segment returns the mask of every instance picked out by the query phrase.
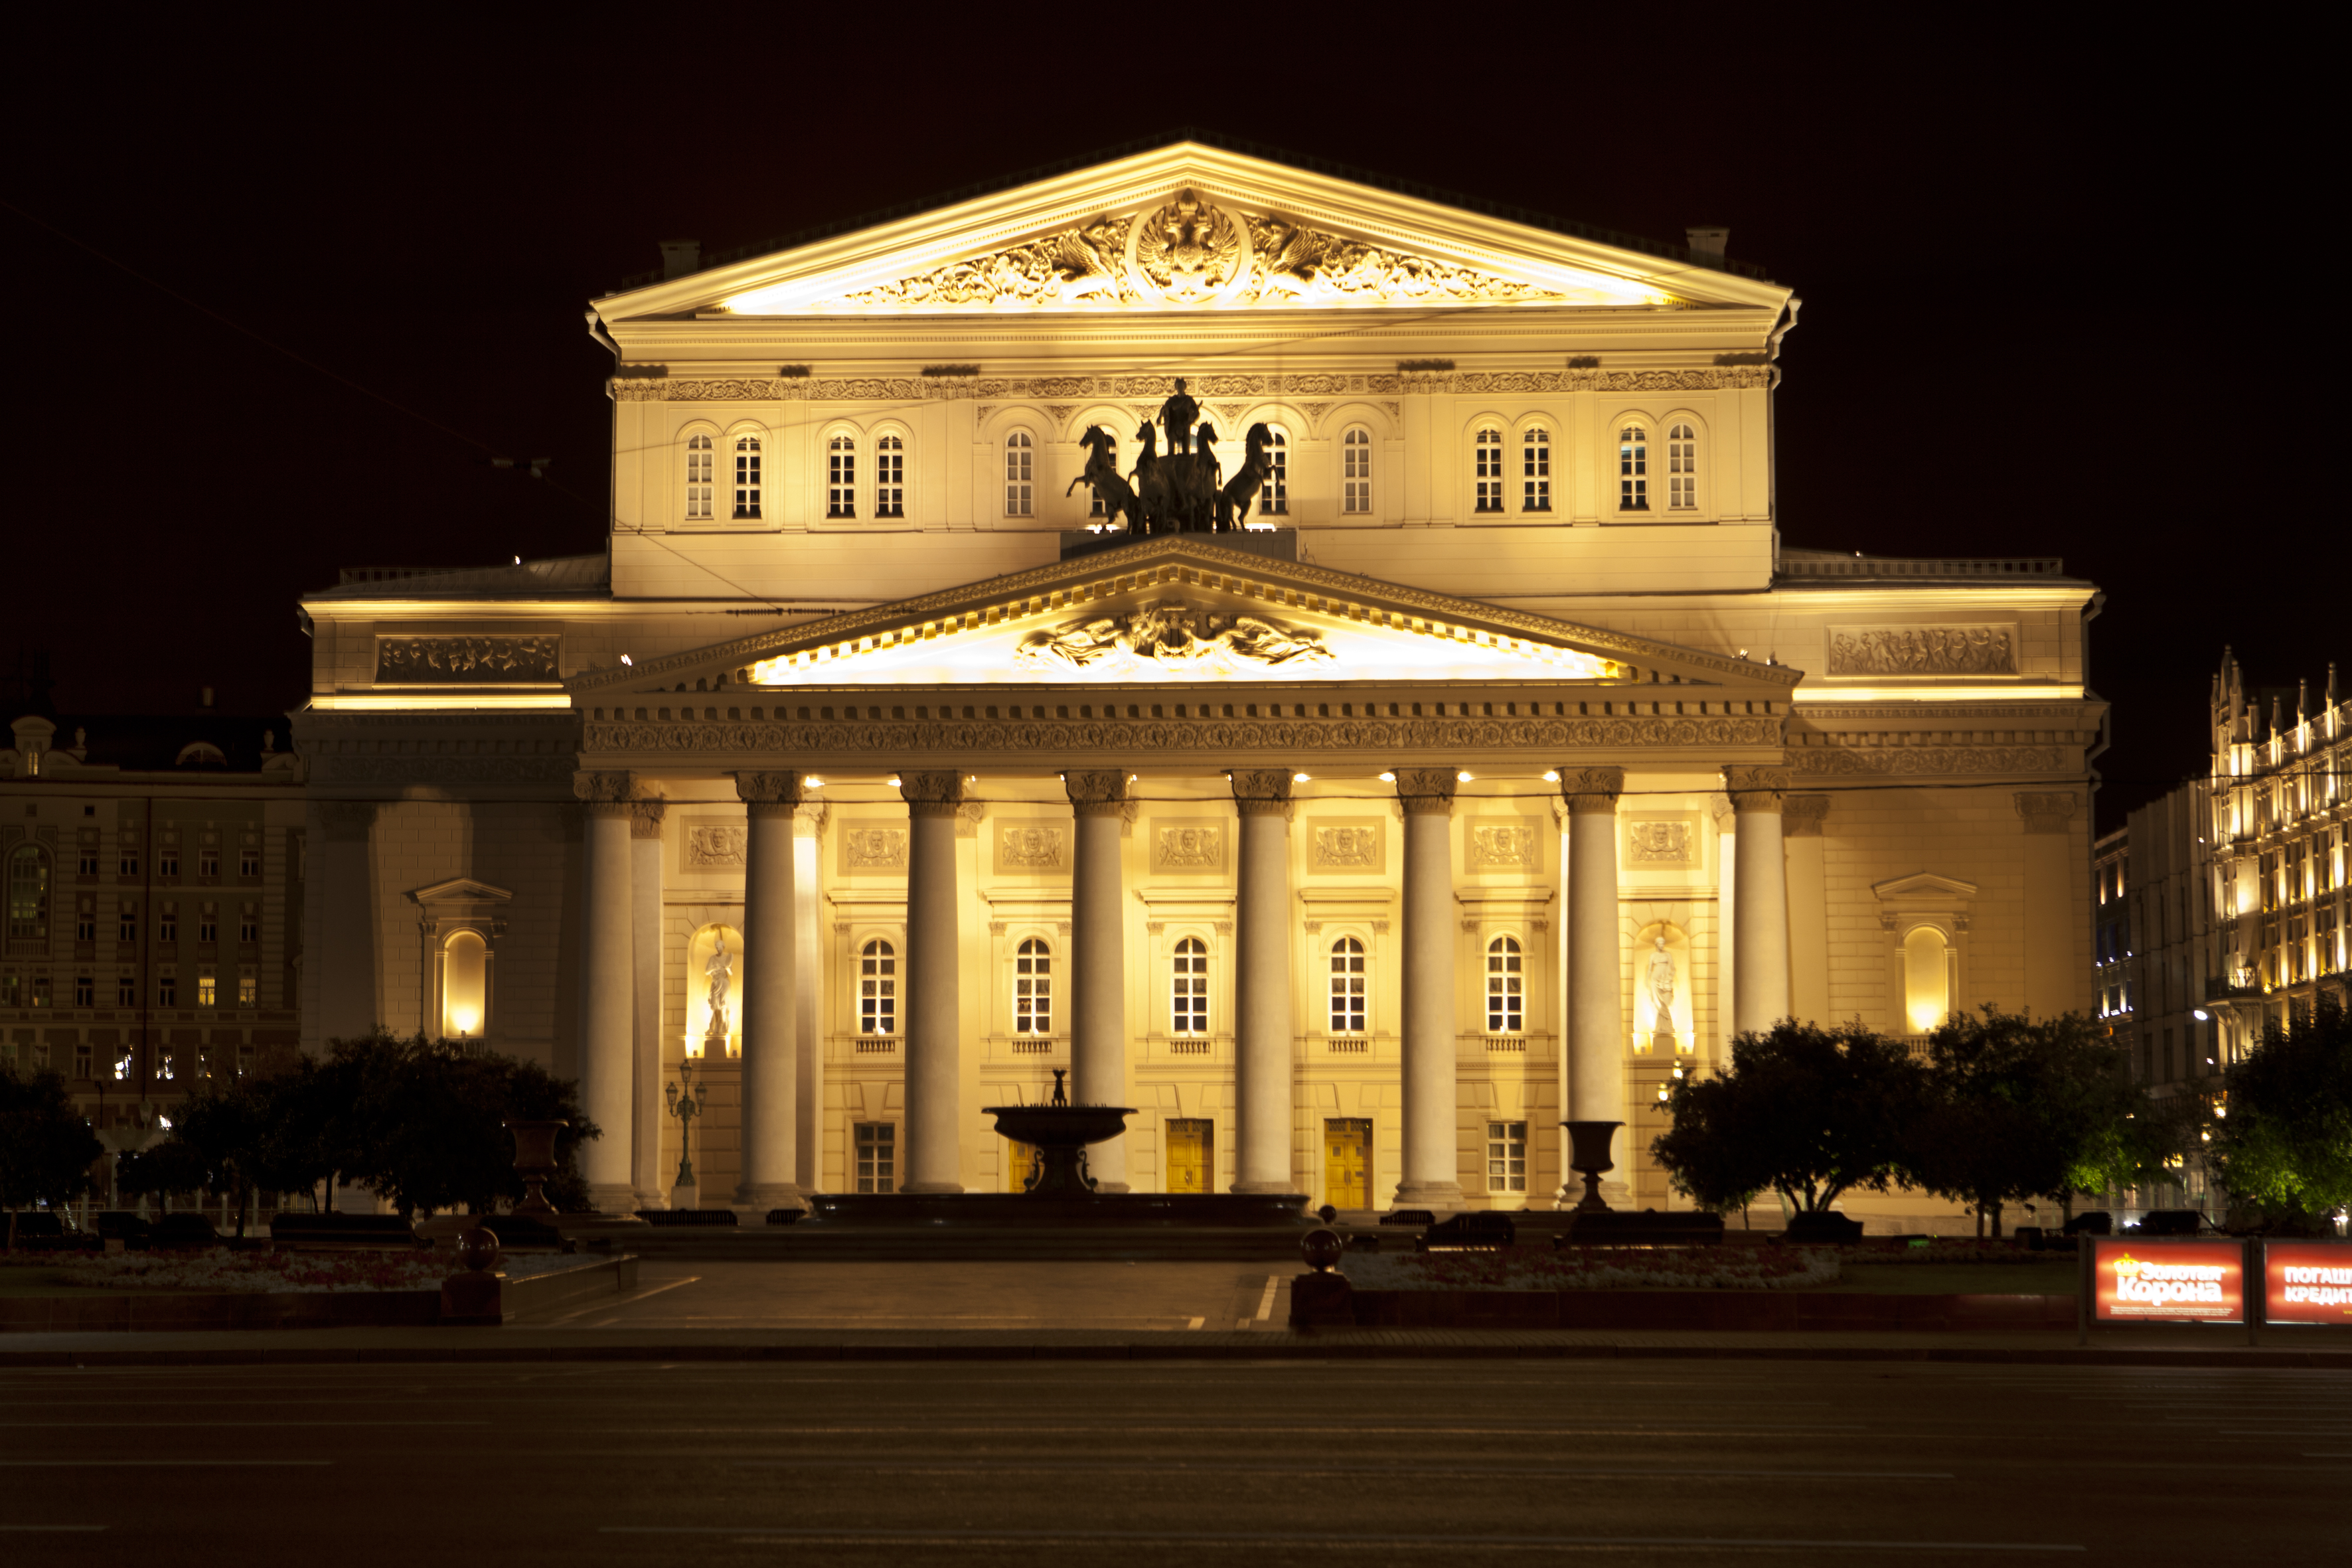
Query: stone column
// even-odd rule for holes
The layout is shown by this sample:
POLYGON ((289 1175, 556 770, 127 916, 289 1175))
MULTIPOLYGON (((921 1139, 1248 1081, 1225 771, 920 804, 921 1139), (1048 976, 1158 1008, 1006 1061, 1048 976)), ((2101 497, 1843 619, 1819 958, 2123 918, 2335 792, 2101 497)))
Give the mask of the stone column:
MULTIPOLYGON (((1124 770, 1067 772, 1063 777, 1074 814, 1071 942, 1071 1095, 1075 1103, 1119 1105, 1128 1102, 1121 816, 1128 778, 1124 770)), ((1130 1190, 1124 1134, 1087 1149, 1087 1169, 1101 1192, 1119 1193, 1130 1190)))
MULTIPOLYGON (((1560 791, 1570 816, 1568 897, 1569 941, 1569 1001, 1567 1043, 1570 1089, 1567 1120, 1632 1122, 1624 1094, 1625 1013, 1623 991, 1624 963, 1620 918, 1616 807, 1625 781, 1622 767, 1576 768, 1560 767, 1560 791)), ((1631 1169, 1627 1127, 1612 1137, 1612 1158, 1615 1167, 1603 1184, 1612 1197, 1627 1180, 1631 1169)), ((1580 1200, 1582 1190, 1567 1191, 1574 1177, 1563 1175, 1563 1192, 1580 1200)))
POLYGON ((1718 951, 1716 994, 1716 1060, 1718 1068, 1728 1068, 1731 1044, 1737 1030, 1733 1025, 1738 959, 1735 914, 1737 904, 1737 818, 1727 795, 1718 793, 1710 796, 1709 809, 1718 829, 1717 916, 1718 951))
POLYGON ((797 809, 793 826, 797 1001, 795 1005, 797 1078, 796 1181, 803 1194, 823 1191, 824 1072, 823 977, 818 898, 825 807, 822 802, 804 803, 797 809))
POLYGON ((740 1163, 735 1205, 759 1210, 806 1207, 797 1179, 798 1091, 797 941, 793 823, 803 793, 803 775, 795 772, 755 772, 733 775, 747 813, 743 952, 740 967, 741 1059, 740 1163))
POLYGON ((903 1191, 915 1194, 961 1193, 959 926, 955 831, 963 778, 958 772, 903 773, 901 790, 910 813, 906 993, 905 1147, 903 1191))
POLYGON ((1236 1044, 1236 1165, 1233 1192, 1288 1193, 1297 1190, 1293 1161, 1294 1114, 1288 816, 1294 773, 1288 769, 1237 772, 1231 776, 1239 820, 1234 1034, 1236 1044))
POLYGON ((1831 797, 1822 793, 1788 795, 1782 816, 1789 915, 1790 1015, 1797 1019, 1827 1025, 1831 1020, 1824 844, 1823 829, 1831 797))
POLYGON ((631 824, 635 786, 635 775, 623 772, 585 772, 574 774, 575 792, 585 804, 588 901, 585 921, 585 1002, 581 1026, 580 1071, 583 1110, 603 1131, 603 1137, 582 1143, 579 1161, 591 1199, 600 1211, 626 1213, 633 1204, 633 1070, 635 976, 631 888, 631 824))
MULTIPOLYGON (((2012 800, 2023 828, 2022 926, 2024 943, 2024 1005, 2031 1017, 2051 1019, 2071 1010, 2088 1010, 2091 967, 2086 949, 2088 924, 2074 918, 2083 905, 2074 900, 2071 884, 2082 859, 2087 876, 2087 846, 2077 848, 2072 828, 2081 800, 2074 791, 2016 793, 2012 800)), ((1973 999, 1951 997, 1954 1014, 1966 1014, 1973 999)), ((2154 932, 2142 932, 2137 940, 2152 948, 2154 932)))
MULTIPOLYGON (((303 1017, 305 1047, 316 1054, 329 1039, 367 1037, 379 1023, 371 840, 378 806, 374 802, 323 800, 312 804, 310 861, 306 880, 315 925, 305 952, 303 982, 309 994, 303 1017)), ((142 907, 140 918, 152 921, 154 910, 142 907)))
POLYGON ((631 867, 633 1024, 633 1140, 632 1180, 637 1208, 667 1208, 671 1173, 661 1170, 661 1126, 667 1108, 662 1088, 662 982, 663 801, 631 802, 631 867))
POLYGON ((1398 770, 1395 783, 1404 813, 1402 1028, 1402 1171, 1394 1203, 1400 1207, 1454 1208, 1463 1201, 1458 1173, 1456 1005, 1454 984, 1456 922, 1449 821, 1457 774, 1451 769, 1398 770))
POLYGON ((1737 765, 1723 769, 1735 816, 1737 885, 1733 915, 1738 963, 1735 984, 1734 1031, 1765 1031, 1790 1013, 1789 910, 1781 817, 1788 777, 1785 769, 1737 765))

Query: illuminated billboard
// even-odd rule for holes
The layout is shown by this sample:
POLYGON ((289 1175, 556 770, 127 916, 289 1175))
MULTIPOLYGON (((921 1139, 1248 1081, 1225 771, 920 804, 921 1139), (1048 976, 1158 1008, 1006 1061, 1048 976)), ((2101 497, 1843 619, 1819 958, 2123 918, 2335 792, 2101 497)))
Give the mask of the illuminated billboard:
POLYGON ((2088 1238, 2090 1245, 2091 1321, 2095 1323, 2147 1322, 2232 1324, 2245 1321, 2244 1247, 2238 1241, 2158 1241, 2088 1238))
POLYGON ((2273 1324, 2352 1324, 2352 1247, 2339 1244, 2272 1241, 2263 1243, 2264 1276, 2264 1322, 2273 1324))

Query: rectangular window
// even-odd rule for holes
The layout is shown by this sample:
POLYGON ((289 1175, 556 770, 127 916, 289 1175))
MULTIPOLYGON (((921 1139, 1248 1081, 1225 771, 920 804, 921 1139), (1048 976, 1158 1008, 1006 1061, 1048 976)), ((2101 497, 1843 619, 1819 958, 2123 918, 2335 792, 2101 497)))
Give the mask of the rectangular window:
POLYGON ((1034 514, 1034 449, 1031 438, 1026 432, 1014 432, 1008 439, 1006 450, 1006 515, 1010 517, 1028 517, 1034 514))
POLYGON ((195 997, 195 1005, 201 1008, 212 1008, 217 1006, 216 978, 212 970, 205 968, 200 972, 196 980, 195 997))
POLYGON ((252 902, 247 902, 243 905, 239 927, 239 941, 243 943, 257 943, 259 939, 260 920, 258 904, 252 902))
POLYGON ((1180 1037, 1197 1037, 1208 1034, 1206 945, 1197 939, 1186 939, 1178 944, 1172 963, 1171 1035, 1180 1037))
POLYGON ((1538 427, 1528 430, 1523 437, 1523 510, 1531 512, 1549 511, 1549 445, 1548 430, 1538 427))
POLYGON ((118 855, 118 875, 128 878, 136 878, 140 873, 141 860, 136 848, 125 848, 118 855))
POLYGON ((238 978, 237 1006, 249 1008, 257 1005, 257 976, 248 968, 241 973, 238 978))
POLYGON ((125 1046, 113 1047, 110 1052, 112 1078, 117 1081, 127 1081, 136 1078, 136 1047, 125 1046))
POLYGON ((131 974, 118 975, 116 989, 116 1006, 122 1008, 135 1007, 138 1002, 136 979, 131 974))
POLYGON ((168 846, 159 850, 157 871, 158 877, 176 879, 179 875, 179 852, 175 846, 168 846))
POLYGON ((163 943, 175 943, 177 940, 177 903, 166 901, 160 906, 157 931, 157 942, 163 943))
POLYGON ((95 1005, 96 983, 93 975, 85 973, 76 975, 74 982, 74 1005, 78 1008, 89 1008, 95 1005))
POLYGON ((175 976, 165 974, 158 978, 158 1005, 167 1008, 176 1008, 178 994, 175 976))
POLYGON ((98 921, 94 899, 84 898, 80 900, 77 913, 76 940, 81 942, 95 942, 98 921))
POLYGON ((1475 446, 1475 493, 1474 510, 1479 514, 1498 513, 1504 511, 1503 444, 1500 431, 1490 427, 1478 431, 1475 446))
POLYGON ((1020 944, 1015 962, 1013 1033, 1020 1036, 1046 1036, 1052 1033, 1051 974, 1052 960, 1046 942, 1030 938, 1020 944))
POLYGON ((258 847, 247 846, 240 851, 239 878, 247 880, 257 880, 261 875, 261 852, 258 847))
POLYGON ((198 858, 198 876, 206 880, 215 879, 219 876, 221 860, 218 847, 207 847, 200 848, 198 858))
POLYGON ((134 903, 125 902, 120 906, 118 913, 118 942, 124 943, 135 943, 138 939, 137 920, 137 908, 134 903))
POLYGON ((100 849, 94 837, 85 840, 79 847, 77 869, 79 876, 89 878, 98 876, 100 868, 100 849))
POLYGON ((832 519, 855 519, 856 463, 854 440, 847 437, 835 437, 829 441, 827 518, 832 519))
POLYGON ((1525 1193, 1527 1189, 1527 1123, 1523 1121, 1495 1121, 1487 1123, 1487 1185, 1490 1193, 1525 1193))
POLYGON ((1342 938, 1332 949, 1329 963, 1329 1034, 1339 1036, 1362 1036, 1367 1030, 1366 962, 1361 942, 1354 938, 1342 938))
POLYGON ((31 1005, 36 1008, 46 1008, 51 1005, 53 1001, 51 981, 47 975, 37 974, 32 979, 31 993, 31 1005))
POLYGON ((895 1191, 895 1122, 859 1122, 855 1124, 855 1145, 856 1163, 856 1191, 861 1194, 889 1194, 895 1191))
POLYGON ((0 1008, 15 1008, 21 1005, 20 979, 17 974, 12 973, 0 975, 0 1008))
POLYGON ((1271 438, 1264 455, 1269 467, 1262 489, 1259 510, 1262 515, 1273 516, 1287 515, 1287 456, 1286 433, 1276 428, 1271 432, 1271 438))
POLYGON ((77 1079, 89 1080, 92 1078, 94 1059, 91 1047, 87 1044, 78 1044, 75 1048, 74 1075, 77 1079))
POLYGON ((738 520, 759 520, 761 515, 761 458, 760 443, 757 438, 746 437, 737 439, 735 461, 736 468, 733 517, 738 520))
POLYGON ((210 901, 200 905, 196 940, 201 944, 212 944, 217 942, 217 906, 210 901))
POLYGON ((896 1009, 895 952, 888 942, 877 940, 867 942, 861 955, 860 993, 860 1032, 866 1036, 895 1036, 896 1009))

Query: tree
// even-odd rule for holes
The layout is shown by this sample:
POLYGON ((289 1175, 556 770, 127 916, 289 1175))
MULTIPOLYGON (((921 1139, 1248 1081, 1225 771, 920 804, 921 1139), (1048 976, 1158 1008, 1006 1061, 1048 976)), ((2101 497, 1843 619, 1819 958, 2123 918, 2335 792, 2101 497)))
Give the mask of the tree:
POLYGON ((173 1135, 152 1145, 121 1155, 116 1178, 117 1191, 127 1197, 189 1195, 214 1184, 214 1170, 205 1154, 175 1131, 173 1135))
POLYGON ((1886 1191, 1906 1174, 1906 1132, 1923 1103, 1925 1075, 1902 1047, 1854 1024, 1829 1029, 1784 1018, 1765 1034, 1742 1034, 1733 1041, 1731 1068, 1715 1078, 1687 1079, 1674 1088, 1669 1104, 1674 1125, 1651 1146, 1677 1189, 1711 1209, 1738 1206, 1766 1189, 1777 1190, 1800 1212, 1828 1210, 1848 1190, 1886 1191))
POLYGON ((2212 1137, 2209 1157, 2230 1193, 2262 1205, 2271 1221, 2296 1229, 2315 1228, 2320 1219, 2352 1203, 2352 1020, 2334 999, 2323 996, 2313 1013, 2284 1031, 2273 1025, 2252 1052, 2228 1068, 2223 1080, 2225 1099, 2209 1125, 2212 1137))
POLYGON ((2004 1205, 2037 1198, 2069 1201, 2073 1193, 2137 1179, 2159 1154, 2152 1132, 2159 1125, 2144 1094, 2131 1080, 2126 1055, 2095 1022, 2077 1013, 2037 1023, 1988 1005, 1979 1016, 1954 1016, 1929 1037, 1931 1100, 1911 1139, 1912 1164, 1923 1186, 1977 1207, 1979 1229, 2000 1237, 2004 1205))
POLYGON ((0 1203, 7 1207, 6 1248, 14 1250, 17 1211, 30 1203, 61 1205, 88 1189, 89 1168, 105 1152, 86 1120, 73 1107, 61 1075, 47 1068, 23 1076, 11 1065, 0 1064, 0 1203))

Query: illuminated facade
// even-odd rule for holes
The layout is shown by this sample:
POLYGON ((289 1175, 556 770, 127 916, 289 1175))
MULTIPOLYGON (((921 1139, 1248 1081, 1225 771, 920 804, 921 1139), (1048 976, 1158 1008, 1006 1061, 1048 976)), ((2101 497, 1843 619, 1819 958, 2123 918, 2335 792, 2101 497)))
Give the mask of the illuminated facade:
POLYGON ((678 1151, 661 1089, 683 1054, 703 1057, 715 1095, 694 1149, 704 1195, 763 1207, 815 1188, 1007 1189, 1019 1169, 978 1108, 1044 1096, 1063 1067, 1080 1098, 1139 1108, 1093 1174, 1138 1190, 1296 1190, 1342 1207, 1548 1204, 1560 1184, 1563 1116, 1625 1121, 1618 1173, 1637 1203, 1669 1201, 1647 1154, 1664 1083, 1721 1058, 1730 1032, 1791 1013, 1917 1035, 1954 1005, 2090 1006, 2087 763, 2104 706, 2081 685, 2091 588, 2051 559, 1872 559, 1783 546, 1774 515, 1769 405, 1795 298, 1709 247, 1686 252, 1496 216, 1190 142, 708 266, 674 247, 670 275, 596 301, 590 328, 614 350, 614 522, 605 555, 467 571, 362 570, 303 602, 316 637, 313 694, 297 734, 315 770, 309 1037, 479 1021, 481 1037, 579 1074, 605 1137, 589 1154, 605 1204, 664 1203, 678 1151), (1212 440, 1228 479, 1258 455, 1245 529, 1136 537, 1087 472, 1090 444, 1147 493, 1212 440))

